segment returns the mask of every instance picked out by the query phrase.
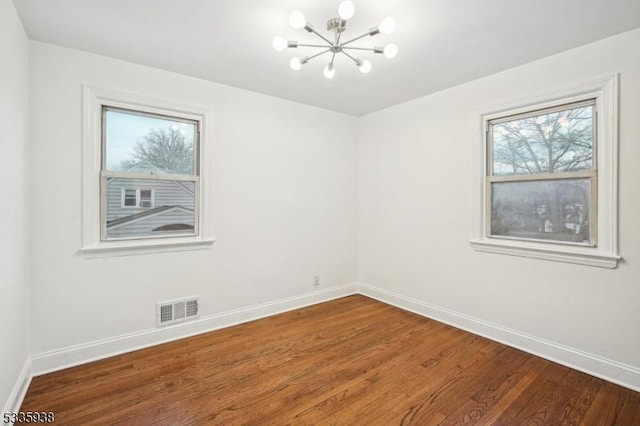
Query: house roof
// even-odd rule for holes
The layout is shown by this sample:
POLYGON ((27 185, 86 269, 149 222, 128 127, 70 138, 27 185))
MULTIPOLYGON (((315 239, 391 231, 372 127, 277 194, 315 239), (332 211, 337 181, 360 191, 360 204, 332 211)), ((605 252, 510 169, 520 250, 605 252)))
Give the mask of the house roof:
POLYGON ((146 160, 143 160, 131 165, 123 171, 131 173, 142 173, 161 174, 166 172, 159 168, 152 163, 146 160))
POLYGON ((150 209, 143 212, 133 214, 115 219, 107 222, 107 229, 111 229, 144 219, 150 217, 176 210, 181 210, 187 212, 193 212, 193 209, 188 209, 184 207, 176 205, 170 206, 162 206, 150 209))

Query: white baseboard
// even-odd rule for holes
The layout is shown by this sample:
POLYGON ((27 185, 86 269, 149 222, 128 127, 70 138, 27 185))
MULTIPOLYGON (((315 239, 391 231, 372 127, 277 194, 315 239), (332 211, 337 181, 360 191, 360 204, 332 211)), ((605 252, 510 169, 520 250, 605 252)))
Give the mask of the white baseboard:
POLYGON ((398 294, 363 283, 358 283, 358 293, 408 311, 436 320, 524 351, 540 357, 566 366, 640 392, 640 369, 572 348, 496 324, 482 320, 398 294))
POLYGON ((36 376, 78 365, 188 337, 254 320, 357 293, 357 284, 353 283, 329 288, 279 300, 229 311, 200 318, 196 320, 162 328, 156 328, 102 340, 33 355, 31 359, 32 363, 31 369, 33 376, 36 376))
MULTIPOLYGON (((21 371, 11 392, 3 410, 0 414, 1 415, 5 413, 14 413, 19 412, 21 406, 29 386, 32 378, 31 369, 31 359, 29 356, 25 362, 21 371)), ((5 425, 12 425, 12 423, 3 423, 3 417, 0 417, 0 424, 5 425)))

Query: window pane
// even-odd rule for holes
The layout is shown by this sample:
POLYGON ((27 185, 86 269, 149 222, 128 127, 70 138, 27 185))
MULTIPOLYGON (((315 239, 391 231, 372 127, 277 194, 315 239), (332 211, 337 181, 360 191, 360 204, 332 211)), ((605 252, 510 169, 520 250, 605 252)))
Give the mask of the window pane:
POLYGON ((127 206, 135 206, 137 205, 136 200, 136 190, 134 189, 125 189, 124 198, 124 205, 127 206))
POLYGON ((141 190, 140 193, 140 207, 144 207, 147 208, 152 207, 152 191, 150 190, 141 190))
POLYGON ((491 128, 493 144, 493 175, 509 175, 566 172, 591 169, 593 156, 593 104, 560 111, 550 112, 506 122, 493 124, 491 128))
POLYGON ((106 179, 106 189, 103 201, 105 205, 106 219, 106 239, 129 238, 140 238, 156 236, 183 235, 193 235, 195 231, 196 216, 195 211, 195 181, 184 181, 122 178, 111 177, 106 179), (141 199, 141 206, 122 208, 120 200, 121 192, 123 187, 134 187, 140 189, 141 199), (142 204, 144 194, 149 196, 147 203, 151 203, 151 193, 152 189, 154 205, 146 207, 142 204))
POLYGON ((491 235, 529 239, 549 240, 587 244, 591 243, 590 227, 591 179, 563 179, 561 180, 539 181, 503 182, 491 183, 491 235))
POLYGON ((104 108, 104 129, 103 142, 105 146, 105 169, 111 171, 118 171, 151 174, 172 174, 191 175, 195 174, 195 154, 197 150, 197 123, 158 115, 145 115, 118 109, 104 108))

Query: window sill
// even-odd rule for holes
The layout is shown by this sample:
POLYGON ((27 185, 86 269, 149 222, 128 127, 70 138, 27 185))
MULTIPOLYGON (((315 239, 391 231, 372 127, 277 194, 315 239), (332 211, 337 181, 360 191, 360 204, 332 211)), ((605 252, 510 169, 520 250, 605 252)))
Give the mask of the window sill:
POLYGON ((97 258, 125 256, 148 254, 209 249, 215 241, 215 239, 209 238, 177 238, 169 240, 165 239, 159 240, 116 241, 110 242, 102 242, 98 244, 84 247, 79 250, 82 255, 85 259, 97 258))
POLYGON ((502 254, 561 262, 592 266, 612 269, 616 268, 621 257, 614 254, 601 252, 594 248, 590 247, 572 247, 540 245, 533 243, 521 242, 478 240, 471 240, 470 243, 473 249, 477 251, 502 254))

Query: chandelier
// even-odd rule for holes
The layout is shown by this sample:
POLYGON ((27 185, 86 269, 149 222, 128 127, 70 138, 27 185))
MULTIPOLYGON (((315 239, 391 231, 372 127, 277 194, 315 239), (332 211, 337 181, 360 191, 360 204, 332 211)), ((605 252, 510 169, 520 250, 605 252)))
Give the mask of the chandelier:
POLYGON ((327 29, 331 34, 328 38, 316 31, 301 12, 297 11, 292 12, 289 19, 291 26, 295 29, 302 29, 314 34, 322 40, 324 44, 308 44, 295 41, 288 41, 279 35, 273 39, 273 46, 276 51, 283 51, 288 48, 308 47, 324 49, 310 56, 291 58, 290 67, 296 71, 311 60, 327 53, 331 54, 330 62, 325 66, 323 73, 326 78, 333 78, 335 74, 335 59, 338 54, 343 54, 353 61, 363 75, 371 71, 371 64, 369 60, 356 58, 354 51, 366 51, 381 54, 388 58, 392 58, 397 55, 398 49, 396 45, 392 43, 385 46, 365 47, 352 46, 351 44, 367 36, 374 36, 380 33, 389 34, 395 30, 396 24, 392 17, 385 17, 379 25, 372 28, 367 32, 357 37, 343 41, 342 36, 346 28, 347 21, 352 18, 355 12, 355 7, 352 1, 344 0, 338 6, 338 17, 331 19, 327 22, 327 29))

